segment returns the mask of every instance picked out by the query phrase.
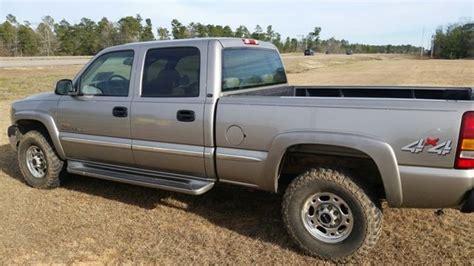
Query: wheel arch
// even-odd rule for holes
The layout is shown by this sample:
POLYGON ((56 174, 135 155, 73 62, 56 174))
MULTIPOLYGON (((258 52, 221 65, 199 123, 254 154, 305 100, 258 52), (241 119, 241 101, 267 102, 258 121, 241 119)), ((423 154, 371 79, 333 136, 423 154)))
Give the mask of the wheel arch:
POLYGON ((331 152, 337 152, 345 154, 347 158, 365 158, 374 162, 380 176, 383 186, 385 196, 389 205, 394 207, 401 206, 403 200, 401 183, 396 156, 390 145, 378 139, 352 134, 325 132, 300 131, 281 134, 275 137, 269 150, 264 172, 267 177, 265 186, 267 190, 278 191, 279 181, 280 175, 284 166, 285 158, 293 151, 300 151, 303 149, 309 149, 321 155, 330 155, 331 152))
POLYGON ((59 132, 52 116, 48 114, 34 111, 21 111, 14 114, 14 122, 19 128, 22 135, 29 131, 33 130, 37 130, 44 134, 47 134, 47 136, 53 144, 55 150, 60 158, 64 160, 65 156, 64 151, 61 144, 59 140, 59 132))

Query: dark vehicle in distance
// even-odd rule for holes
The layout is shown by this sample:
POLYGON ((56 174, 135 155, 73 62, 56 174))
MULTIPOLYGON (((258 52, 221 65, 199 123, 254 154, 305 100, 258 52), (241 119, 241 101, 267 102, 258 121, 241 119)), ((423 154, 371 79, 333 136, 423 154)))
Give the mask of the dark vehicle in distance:
POLYGON ((306 56, 314 56, 314 50, 310 49, 305 49, 304 54, 306 56))

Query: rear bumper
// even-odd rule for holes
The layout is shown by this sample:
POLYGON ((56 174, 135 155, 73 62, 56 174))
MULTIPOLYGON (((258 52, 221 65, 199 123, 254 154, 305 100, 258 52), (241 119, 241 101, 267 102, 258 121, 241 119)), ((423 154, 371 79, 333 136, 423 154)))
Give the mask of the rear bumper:
POLYGON ((403 200, 402 207, 427 208, 455 208, 462 209, 467 201, 466 195, 472 194, 474 186, 474 169, 468 170, 449 169, 425 167, 403 166, 399 166, 402 188, 403 200))
POLYGON ((472 190, 468 192, 464 203, 462 207, 461 208, 461 212, 466 213, 470 213, 474 212, 474 189, 472 189, 472 190))
POLYGON ((7 133, 9 140, 11 148, 16 152, 17 150, 17 145, 18 141, 17 136, 18 129, 17 126, 13 126, 15 125, 8 127, 7 132, 7 133))

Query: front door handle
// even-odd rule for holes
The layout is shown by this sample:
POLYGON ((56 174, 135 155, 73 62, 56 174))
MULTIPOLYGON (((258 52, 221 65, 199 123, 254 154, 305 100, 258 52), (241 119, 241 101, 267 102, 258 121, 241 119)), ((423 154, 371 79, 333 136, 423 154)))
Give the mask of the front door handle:
POLYGON ((112 112, 114 117, 127 117, 128 115, 128 111, 127 107, 119 106, 117 106, 113 108, 113 112, 112 112))
POLYGON ((177 113, 177 120, 183 122, 191 122, 195 121, 195 112, 191 110, 179 110, 177 113))

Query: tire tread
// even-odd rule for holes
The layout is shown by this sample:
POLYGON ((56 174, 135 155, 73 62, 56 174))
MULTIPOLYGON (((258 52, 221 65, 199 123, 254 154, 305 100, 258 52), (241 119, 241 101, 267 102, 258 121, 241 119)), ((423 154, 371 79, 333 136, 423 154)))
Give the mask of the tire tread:
POLYGON ((43 189, 50 189, 55 188, 60 186, 60 176, 62 175, 64 163, 57 155, 54 150, 51 144, 43 134, 38 131, 32 130, 23 135, 19 145, 18 154, 18 158, 21 171, 27 184, 33 187, 43 189), (22 143, 30 138, 35 142, 37 142, 45 154, 48 164, 47 175, 46 173, 45 182, 40 183, 36 184, 30 182, 26 177, 29 173, 27 166, 23 163, 21 158, 21 154, 24 150, 22 143))
POLYGON ((383 217, 381 210, 360 186, 359 186, 340 170, 336 170, 325 168, 312 169, 304 173, 293 180, 288 187, 283 198, 282 209, 283 220, 286 228, 290 236, 304 251, 310 255, 321 259, 328 260, 338 263, 344 263, 357 260, 365 256, 376 244, 381 232, 381 228, 383 217), (291 199, 294 194, 298 192, 299 188, 304 187, 316 180, 323 180, 333 182, 349 191, 360 203, 366 217, 367 225, 366 234, 362 243, 356 251, 349 256, 341 257, 325 257, 313 251, 302 243, 298 238, 293 228, 290 224, 289 209, 291 199))

